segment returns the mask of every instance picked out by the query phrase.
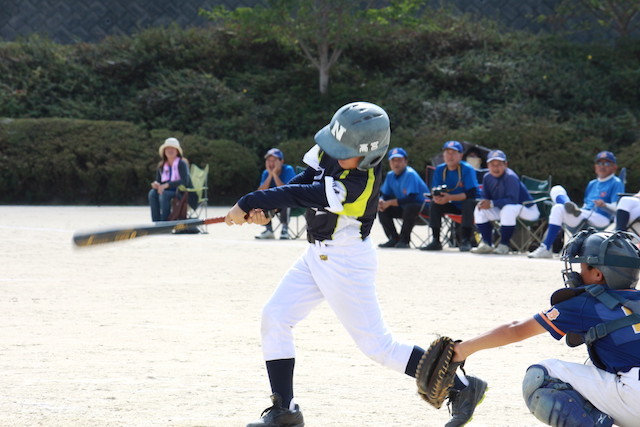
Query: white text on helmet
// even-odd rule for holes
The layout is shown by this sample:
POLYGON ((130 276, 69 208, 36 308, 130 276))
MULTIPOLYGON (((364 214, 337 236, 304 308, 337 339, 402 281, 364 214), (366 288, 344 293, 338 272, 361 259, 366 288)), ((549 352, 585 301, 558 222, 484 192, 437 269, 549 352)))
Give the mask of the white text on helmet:
POLYGON ((346 128, 341 125, 340 125, 338 121, 336 121, 332 127, 331 130, 332 135, 340 142, 343 136, 346 131, 346 128))
POLYGON ((370 143, 360 144, 359 149, 360 153, 372 151, 377 149, 379 144, 379 141, 375 141, 370 143))

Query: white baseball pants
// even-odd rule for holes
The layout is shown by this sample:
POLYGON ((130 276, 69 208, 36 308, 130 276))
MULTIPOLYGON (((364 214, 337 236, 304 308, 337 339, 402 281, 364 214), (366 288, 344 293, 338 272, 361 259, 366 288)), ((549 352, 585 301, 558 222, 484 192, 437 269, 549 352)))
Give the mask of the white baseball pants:
POLYGON ((538 363, 547 369, 551 377, 555 377, 569 384, 586 399, 601 411, 614 418, 616 425, 623 427, 637 427, 640 419, 640 368, 636 367, 625 373, 614 374, 597 368, 591 364, 587 365, 563 361, 555 359, 548 359, 538 363))
POLYGON ((476 206, 474 213, 474 219, 476 224, 482 224, 491 221, 500 221, 500 224, 504 226, 515 226, 517 216, 528 221, 536 221, 540 215, 538 208, 535 204, 531 206, 524 206, 521 204, 512 204, 510 205, 506 205, 501 208, 497 207, 493 207, 488 209, 478 209, 476 206))
POLYGON ((331 246, 318 242, 311 244, 285 275, 264 308, 262 314, 262 344, 265 361, 280 359, 295 358, 295 352, 293 336, 293 327, 310 313, 312 309, 325 300, 353 339, 361 351, 375 361, 394 370, 404 373, 414 345, 396 341, 383 319, 376 293, 377 254, 370 239, 363 241, 357 240, 345 246, 331 246))

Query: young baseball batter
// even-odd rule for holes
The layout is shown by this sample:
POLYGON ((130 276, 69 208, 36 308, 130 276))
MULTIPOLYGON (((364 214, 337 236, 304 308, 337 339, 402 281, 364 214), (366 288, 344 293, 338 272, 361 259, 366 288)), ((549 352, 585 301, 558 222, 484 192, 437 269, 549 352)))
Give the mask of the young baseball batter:
MULTIPOLYGON (((272 406, 264 411, 260 420, 250 423, 247 427, 299 427, 304 425, 302 413, 294 401, 293 382, 295 351, 293 340, 293 327, 307 316, 314 307, 326 301, 362 351, 378 363, 413 377, 424 350, 417 346, 396 340, 384 322, 377 298, 375 284, 377 265, 376 251, 369 238, 370 231, 375 220, 382 177, 380 163, 389 147, 390 133, 389 118, 383 109, 371 103, 355 102, 344 106, 337 111, 329 124, 315 134, 316 145, 303 157, 308 169, 284 186, 247 194, 227 213, 226 224, 266 223, 263 210, 286 206, 303 206, 308 208, 306 215, 309 246, 283 278, 262 312, 262 346, 272 393, 272 406)), ((484 395, 487 385, 483 380, 459 374, 450 396, 454 416, 448 425, 457 426, 466 424, 484 395)))
POLYGON ((640 291, 636 290, 640 270, 640 251, 637 237, 627 232, 597 232, 591 228, 575 235, 563 249, 562 258, 565 263, 564 275, 566 288, 556 291, 551 298, 552 307, 525 321, 506 324, 469 340, 456 344, 454 361, 464 360, 476 351, 505 345, 547 332, 558 340, 566 335, 569 347, 586 344, 590 362, 586 364, 577 364, 554 359, 545 360, 529 367, 522 383, 523 396, 529 409, 538 420, 553 426, 610 426, 614 423, 619 426, 632 427, 640 425, 640 291), (580 273, 572 271, 572 263, 580 263, 580 273))

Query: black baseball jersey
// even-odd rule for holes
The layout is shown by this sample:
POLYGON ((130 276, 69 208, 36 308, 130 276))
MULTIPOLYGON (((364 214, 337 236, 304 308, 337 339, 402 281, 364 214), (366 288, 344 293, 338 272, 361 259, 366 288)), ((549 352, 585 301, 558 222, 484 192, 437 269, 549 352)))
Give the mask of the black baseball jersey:
POLYGON ((258 208, 265 210, 275 209, 283 207, 306 207, 307 234, 310 241, 337 241, 357 238, 362 240, 369 236, 376 216, 380 186, 382 181, 381 165, 362 171, 357 169, 347 170, 342 169, 337 160, 329 156, 316 145, 304 157, 304 161, 309 167, 286 185, 247 194, 238 201, 239 207, 245 212, 258 208))

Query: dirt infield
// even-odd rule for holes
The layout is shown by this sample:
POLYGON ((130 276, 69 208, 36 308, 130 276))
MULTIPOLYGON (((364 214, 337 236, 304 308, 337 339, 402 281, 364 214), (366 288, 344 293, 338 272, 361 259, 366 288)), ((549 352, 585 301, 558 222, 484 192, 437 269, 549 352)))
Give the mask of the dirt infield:
MULTIPOLYGON (((305 248, 305 241, 258 241, 252 237, 262 230, 257 226, 228 227, 223 224, 209 226, 209 234, 153 236, 83 249, 74 249, 70 241, 74 230, 149 223, 148 207, 44 207, 0 206, 0 426, 244 426, 269 405, 269 389, 260 348, 260 310, 281 277, 305 248)), ((508 321, 524 319, 547 307, 551 292, 562 286, 559 260, 530 260, 523 255, 480 256, 449 249, 436 254, 412 250, 379 249, 378 293, 387 323, 398 337, 426 347, 437 333, 463 339, 508 321)), ((446 408, 435 410, 416 396, 414 380, 379 366, 360 353, 324 303, 296 328, 297 350, 295 392, 308 426, 405 426, 441 426, 450 418, 446 408)), ((586 357, 584 349, 573 349, 544 335, 525 342, 479 353, 467 361, 467 373, 483 377, 491 387, 469 426, 541 426, 529 413, 521 396, 521 381, 526 367, 549 356, 582 363, 586 357)), ((372 237, 376 244, 385 241, 380 225, 376 224, 372 237)), ((226 208, 209 208, 209 217, 224 215, 226 208)))

